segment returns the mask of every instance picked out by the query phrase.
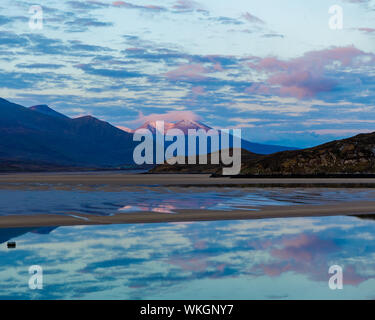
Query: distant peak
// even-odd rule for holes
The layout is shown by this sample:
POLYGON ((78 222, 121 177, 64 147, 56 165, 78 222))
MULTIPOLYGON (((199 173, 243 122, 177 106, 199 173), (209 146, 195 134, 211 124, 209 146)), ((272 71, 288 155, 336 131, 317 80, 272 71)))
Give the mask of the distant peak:
MULTIPOLYGON (((143 124, 146 125, 148 125, 156 127, 156 122, 159 122, 164 120, 159 120, 161 121, 157 120, 159 121, 147 121, 143 124)), ((165 126, 167 123, 167 125, 172 124, 172 123, 165 121, 164 122, 165 126)))
MULTIPOLYGON (((184 119, 174 123, 164 121, 164 130, 166 131, 170 129, 178 129, 182 130, 185 134, 187 134, 189 129, 195 129, 197 130, 202 129, 206 131, 210 130, 211 128, 197 121, 184 119)), ((158 121, 147 121, 138 129, 144 128, 148 129, 155 133, 156 127, 156 122, 158 121)))
POLYGON ((193 120, 182 120, 178 122, 175 125, 176 128, 187 129, 203 129, 207 131, 207 130, 211 129, 211 128, 205 125, 200 122, 193 120))
POLYGON ((176 123, 184 123, 189 124, 193 123, 196 124, 197 122, 193 120, 181 120, 176 123))
POLYGON ((96 118, 91 115, 86 115, 84 116, 78 117, 73 120, 77 120, 90 121, 102 121, 96 118))
MULTIPOLYGON (((151 130, 151 132, 155 133, 156 129, 156 125, 157 121, 147 121, 140 127, 137 129, 147 129, 151 130)), ((164 130, 167 130, 174 127, 174 125, 173 123, 165 122, 164 120, 164 130)))
POLYGON ((68 117, 54 110, 47 105, 43 104, 39 105, 35 105, 28 108, 33 111, 34 111, 47 115, 60 118, 68 118, 68 117))

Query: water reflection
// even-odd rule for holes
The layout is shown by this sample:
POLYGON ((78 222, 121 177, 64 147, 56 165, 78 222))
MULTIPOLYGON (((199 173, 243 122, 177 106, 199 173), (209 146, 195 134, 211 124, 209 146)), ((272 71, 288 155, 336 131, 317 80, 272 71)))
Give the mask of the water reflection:
POLYGON ((179 209, 200 209, 229 211, 239 209, 253 210, 258 207, 269 205, 284 205, 317 204, 335 201, 370 200, 375 200, 375 194, 372 189, 299 189, 277 188, 262 189, 256 188, 217 188, 147 187, 138 187, 136 188, 125 188, 120 191, 89 191, 70 189, 72 190, 57 190, 53 189, 43 190, 0 190, 0 215, 27 214, 75 214, 79 213, 101 215, 111 215, 116 213, 146 211, 168 213, 174 213, 179 209))
POLYGON ((51 299, 59 298, 150 299, 251 299, 310 298, 326 299, 375 298, 375 244, 374 240, 375 222, 351 217, 339 217, 335 217, 187 223, 61 227, 45 234, 39 230, 0 229, 0 239, 12 239, 17 241, 17 249, 13 251, 7 250, 4 244, 0 247, 0 298, 51 299), (43 266, 45 275, 43 291, 28 290, 28 267, 34 263, 43 266), (334 264, 344 266, 344 290, 331 291, 328 287, 328 267, 334 264))

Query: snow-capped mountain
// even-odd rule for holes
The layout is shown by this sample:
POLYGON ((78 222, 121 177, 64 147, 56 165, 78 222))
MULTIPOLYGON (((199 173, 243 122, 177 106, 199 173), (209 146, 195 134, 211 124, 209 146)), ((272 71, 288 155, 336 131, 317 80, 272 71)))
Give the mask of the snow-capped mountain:
POLYGON ((174 129, 175 128, 182 130, 185 134, 188 134, 188 130, 190 129, 194 129, 197 130, 202 129, 206 131, 210 130, 211 128, 197 121, 189 120, 181 120, 174 125, 174 129))
MULTIPOLYGON (((180 121, 175 123, 167 122, 164 121, 164 130, 165 134, 169 129, 178 129, 184 132, 184 134, 188 134, 188 129, 193 129, 197 130, 202 129, 206 131, 210 130, 211 128, 197 121, 189 120, 182 120, 180 121)), ((147 129, 151 131, 154 135, 156 132, 156 121, 147 121, 147 122, 137 129, 147 129)))
MULTIPOLYGON (((151 131, 154 135, 156 132, 156 121, 147 121, 140 127, 135 130, 135 131, 139 129, 147 129, 151 131)), ((174 123, 164 122, 164 132, 166 132, 168 130, 173 128, 175 124, 174 123)))
MULTIPOLYGON (((248 141, 244 139, 241 139, 241 144, 242 148, 254 153, 263 154, 269 154, 282 151, 289 150, 294 150, 295 148, 274 145, 270 145, 255 143, 248 141)), ((182 120, 175 123, 168 122, 164 121, 164 134, 170 129, 180 129, 186 137, 188 134, 188 130, 193 129, 197 130, 202 129, 206 131, 213 129, 208 126, 198 121, 190 120, 182 120)), ((156 132, 156 121, 148 121, 138 128, 139 129, 144 128, 150 130, 154 135, 156 132)), ((133 133, 138 129, 131 131, 133 133)))

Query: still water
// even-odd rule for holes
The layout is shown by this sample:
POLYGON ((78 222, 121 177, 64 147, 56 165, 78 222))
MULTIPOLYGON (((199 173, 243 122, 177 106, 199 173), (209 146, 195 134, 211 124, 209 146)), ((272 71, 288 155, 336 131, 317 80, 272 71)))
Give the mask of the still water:
POLYGON ((60 227, 48 228, 0 229, 0 299, 247 299, 375 299, 375 221, 350 217, 334 217, 273 219, 263 220, 124 225, 60 227), (330 290, 328 284, 330 265, 339 265, 343 267, 344 286, 342 290, 330 290), (43 290, 31 290, 28 285, 29 277, 28 268, 32 265, 40 265, 44 272, 43 290), (11 239, 17 243, 17 249, 8 249, 5 243, 11 239))
POLYGON ((39 188, 7 189, 0 189, 0 215, 33 214, 82 214, 111 215, 120 213, 146 211, 151 212, 175 213, 180 209, 224 210, 229 211, 239 209, 246 209, 253 210, 259 207, 270 205, 282 205, 319 204, 323 203, 367 200, 375 200, 375 191, 371 189, 308 188, 304 189, 282 188, 228 188, 208 187, 204 188, 196 187, 129 187, 118 190, 103 190, 99 187, 87 190, 79 188, 62 186, 61 189, 47 185, 39 188))

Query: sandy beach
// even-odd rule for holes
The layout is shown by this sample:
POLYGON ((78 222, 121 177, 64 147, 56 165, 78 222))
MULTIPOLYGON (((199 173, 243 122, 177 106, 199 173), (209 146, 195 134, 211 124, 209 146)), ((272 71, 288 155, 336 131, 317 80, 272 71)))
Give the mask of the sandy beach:
POLYGON ((326 216, 349 215, 362 215, 375 214, 375 201, 362 201, 360 202, 341 203, 322 205, 316 205, 278 206, 266 206, 256 211, 244 210, 223 211, 205 210, 177 210, 175 214, 165 213, 149 212, 121 213, 110 216, 102 216, 78 214, 54 215, 20 215, 4 216, 0 217, 0 228, 27 227, 52 226, 91 225, 120 224, 147 223, 184 222, 225 220, 239 220, 280 218, 303 217, 326 216))

